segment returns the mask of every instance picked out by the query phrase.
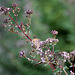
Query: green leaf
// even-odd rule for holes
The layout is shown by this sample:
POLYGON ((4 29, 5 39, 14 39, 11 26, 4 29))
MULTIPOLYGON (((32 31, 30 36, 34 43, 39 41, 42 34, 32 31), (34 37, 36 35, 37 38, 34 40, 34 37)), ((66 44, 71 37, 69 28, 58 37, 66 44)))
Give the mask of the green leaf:
POLYGON ((56 50, 53 52, 57 53, 61 50, 56 50))
POLYGON ((59 72, 60 68, 57 68, 53 71, 55 72, 59 72))
POLYGON ((65 69, 70 69, 66 66, 62 67, 65 69))

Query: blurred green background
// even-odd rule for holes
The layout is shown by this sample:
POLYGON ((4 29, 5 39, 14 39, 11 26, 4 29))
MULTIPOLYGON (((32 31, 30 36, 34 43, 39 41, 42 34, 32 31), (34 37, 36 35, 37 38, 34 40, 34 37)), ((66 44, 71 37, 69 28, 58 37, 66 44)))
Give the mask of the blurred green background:
MULTIPOLYGON (((21 21, 25 23, 26 23, 25 13, 23 12, 28 9, 32 9, 34 11, 32 17, 31 24, 32 22, 31 27, 31 31, 30 29, 31 33, 31 37, 32 39, 35 34, 39 39, 44 40, 48 38, 48 37, 52 37, 51 32, 51 30, 57 30, 59 32, 59 36, 58 34, 57 37, 59 40, 59 42, 55 48, 56 50, 67 51, 69 52, 74 50, 75 48, 75 0, 0 0, 0 6, 4 6, 3 5, 7 7, 11 7, 12 3, 17 3, 21 9, 21 10, 18 17, 19 25, 21 22, 21 21)), ((27 59, 22 58, 18 58, 19 52, 19 51, 24 50, 27 52, 32 49, 31 48, 30 45, 25 42, 25 38, 23 38, 15 34, 10 33, 7 28, 2 28, 2 25, 1 27, 4 17, 0 12, 0 75, 53 75, 52 73, 52 69, 48 66, 45 67, 44 65, 39 65, 35 67, 32 67, 34 63, 29 62, 27 59)), ((64 73, 61 74, 64 75, 64 73)), ((27 53, 26 55, 28 55, 27 53)))

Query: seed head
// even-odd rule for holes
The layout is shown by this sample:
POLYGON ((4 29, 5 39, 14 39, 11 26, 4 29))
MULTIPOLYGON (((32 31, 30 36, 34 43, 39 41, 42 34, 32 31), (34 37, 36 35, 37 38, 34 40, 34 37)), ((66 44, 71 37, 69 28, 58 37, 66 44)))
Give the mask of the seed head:
POLYGON ((4 6, 1 6, 0 9, 1 12, 4 11, 4 6))
POLYGON ((3 13, 2 11, 3 15, 8 15, 9 14, 11 9, 9 8, 5 8, 7 9, 4 9, 3 13))
POLYGON ((8 19, 4 19, 4 22, 2 23, 8 23, 8 19))
POLYGON ((32 10, 28 10, 24 13, 28 14, 32 14, 34 12, 32 10))
POLYGON ((18 6, 18 4, 14 3, 12 5, 13 9, 14 8, 18 6))

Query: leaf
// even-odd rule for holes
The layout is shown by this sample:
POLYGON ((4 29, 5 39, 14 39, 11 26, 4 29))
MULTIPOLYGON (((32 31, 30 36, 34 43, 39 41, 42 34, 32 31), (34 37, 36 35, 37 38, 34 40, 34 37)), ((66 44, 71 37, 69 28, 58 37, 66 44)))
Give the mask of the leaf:
POLYGON ((70 69, 66 66, 62 68, 66 69, 70 69))
POLYGON ((57 53, 61 50, 56 50, 53 52, 57 53))
POLYGON ((60 68, 57 68, 53 71, 55 72, 59 72, 60 68))

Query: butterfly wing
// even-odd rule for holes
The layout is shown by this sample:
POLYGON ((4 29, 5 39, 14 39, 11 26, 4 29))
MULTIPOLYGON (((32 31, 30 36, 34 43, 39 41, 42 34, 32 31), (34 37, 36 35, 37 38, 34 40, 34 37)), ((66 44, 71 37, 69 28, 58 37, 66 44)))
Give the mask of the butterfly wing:
POLYGON ((32 43, 37 46, 37 49, 39 49, 40 45, 40 39, 35 38, 35 39, 32 40, 32 43))

